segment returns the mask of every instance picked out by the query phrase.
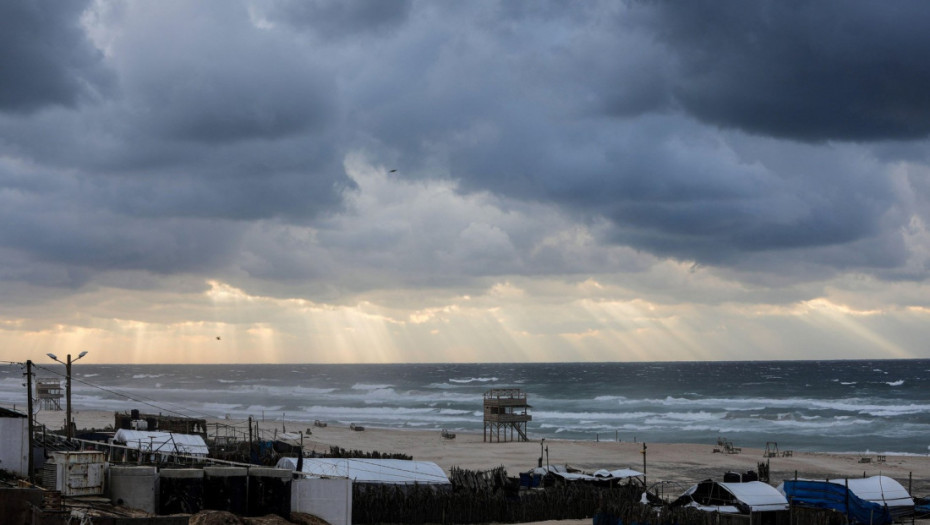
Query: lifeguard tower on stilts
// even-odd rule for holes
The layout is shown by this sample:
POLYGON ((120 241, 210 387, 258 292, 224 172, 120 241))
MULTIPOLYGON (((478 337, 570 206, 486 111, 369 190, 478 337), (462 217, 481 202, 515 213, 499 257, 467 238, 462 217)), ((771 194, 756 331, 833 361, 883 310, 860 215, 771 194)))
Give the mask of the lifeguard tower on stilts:
POLYGON ((528 441, 527 434, 527 422, 533 418, 527 411, 531 407, 527 403, 526 393, 519 389, 492 389, 484 393, 484 442, 528 441))
POLYGON ((61 407, 62 389, 60 379, 56 378, 43 377, 37 379, 36 386, 36 397, 39 403, 40 408, 44 410, 55 411, 60 411, 61 407))

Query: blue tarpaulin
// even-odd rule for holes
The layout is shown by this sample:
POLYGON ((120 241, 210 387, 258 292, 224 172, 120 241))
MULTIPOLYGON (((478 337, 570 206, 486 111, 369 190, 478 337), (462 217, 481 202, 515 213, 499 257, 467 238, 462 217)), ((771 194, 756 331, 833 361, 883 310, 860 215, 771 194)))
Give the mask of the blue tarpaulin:
POLYGON ((892 516, 887 506, 861 499, 857 496, 844 485, 834 482, 810 480, 785 480, 784 485, 784 491, 791 505, 801 505, 818 508, 835 510, 848 516, 852 523, 867 524, 887 524, 892 523, 892 516))

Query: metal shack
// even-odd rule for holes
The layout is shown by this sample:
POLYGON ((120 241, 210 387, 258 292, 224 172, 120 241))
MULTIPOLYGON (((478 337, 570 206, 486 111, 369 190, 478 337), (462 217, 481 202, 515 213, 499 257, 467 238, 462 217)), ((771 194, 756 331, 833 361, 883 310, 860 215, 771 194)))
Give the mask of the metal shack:
POLYGON ((28 460, 29 438, 28 417, 24 414, 0 407, 0 468, 17 474, 24 477, 28 477, 28 460))

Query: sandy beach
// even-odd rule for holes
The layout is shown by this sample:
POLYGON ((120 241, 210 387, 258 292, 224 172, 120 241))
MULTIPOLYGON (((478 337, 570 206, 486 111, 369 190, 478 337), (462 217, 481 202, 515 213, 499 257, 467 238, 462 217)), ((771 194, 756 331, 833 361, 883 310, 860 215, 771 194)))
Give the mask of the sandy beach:
MULTIPOLYGON (((305 421, 258 421, 261 431, 313 432, 305 437, 305 450, 327 452, 331 446, 368 451, 405 453, 418 460, 435 462, 447 472, 452 467, 483 471, 503 465, 511 477, 536 466, 543 448, 543 464, 566 465, 589 473, 599 469, 632 468, 643 472, 643 444, 639 442, 546 440, 541 445, 541 441, 494 443, 484 442, 482 434, 458 432, 454 439, 444 439, 438 430, 422 431, 389 429, 366 427, 365 431, 354 431, 345 426, 331 423, 323 429, 305 421)), ((876 453, 848 454, 794 451, 790 457, 763 458, 764 444, 742 443, 737 441, 733 444, 742 450, 737 454, 714 452, 717 443, 696 444, 647 443, 645 471, 648 483, 665 482, 667 493, 677 495, 693 482, 709 478, 722 479, 723 473, 756 470, 759 462, 769 462, 772 485, 797 476, 803 478, 835 478, 886 475, 898 480, 916 496, 930 496, 930 455, 887 455, 882 462, 876 453)), ((103 428, 114 423, 114 412, 78 411, 73 414, 78 428, 103 428)), ((39 411, 36 421, 52 429, 61 428, 65 412, 39 411)), ((241 422, 209 418, 207 423, 234 424, 241 422)))

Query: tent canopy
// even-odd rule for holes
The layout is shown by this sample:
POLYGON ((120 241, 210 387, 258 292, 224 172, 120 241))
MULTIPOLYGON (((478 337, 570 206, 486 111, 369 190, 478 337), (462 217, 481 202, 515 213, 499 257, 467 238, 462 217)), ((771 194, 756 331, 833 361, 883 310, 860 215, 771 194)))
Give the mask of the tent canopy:
POLYGON ((866 478, 851 478, 847 480, 830 480, 830 482, 843 485, 847 483, 850 490, 859 497, 867 501, 888 505, 889 507, 906 506, 914 506, 914 501, 905 488, 897 481, 889 477, 880 475, 866 478))
POLYGON ((122 444, 130 448, 138 449, 144 452, 161 453, 166 454, 171 453, 201 456, 206 456, 209 452, 208 448, 202 437, 198 435, 153 431, 148 431, 121 429, 116 432, 113 439, 114 443, 122 444))
POLYGON ((567 481, 602 481, 616 479, 624 479, 643 476, 642 473, 632 469, 618 469, 610 471, 603 469, 597 470, 591 475, 574 472, 569 472, 566 467, 559 465, 552 465, 544 467, 537 467, 532 470, 533 474, 545 475, 550 473, 567 481))
POLYGON ((914 501, 901 484, 886 476, 875 476, 867 478, 858 478, 827 480, 812 480, 802 479, 786 481, 778 488, 796 503, 812 507, 832 509, 845 514, 854 520, 865 523, 891 523, 895 517, 909 514, 914 509, 914 501))
MULTIPOLYGON (((315 477, 348 478, 360 483, 397 484, 450 484, 449 480, 441 468, 433 462, 387 459, 312 458, 303 458, 301 472, 315 477)), ((286 457, 279 460, 276 467, 296 470, 297 458, 286 457)))
POLYGON ((788 509, 788 502, 784 495, 773 487, 765 483, 757 481, 737 483, 718 482, 707 480, 690 487, 676 500, 675 505, 680 506, 691 506, 703 510, 730 513, 780 511, 788 509))

